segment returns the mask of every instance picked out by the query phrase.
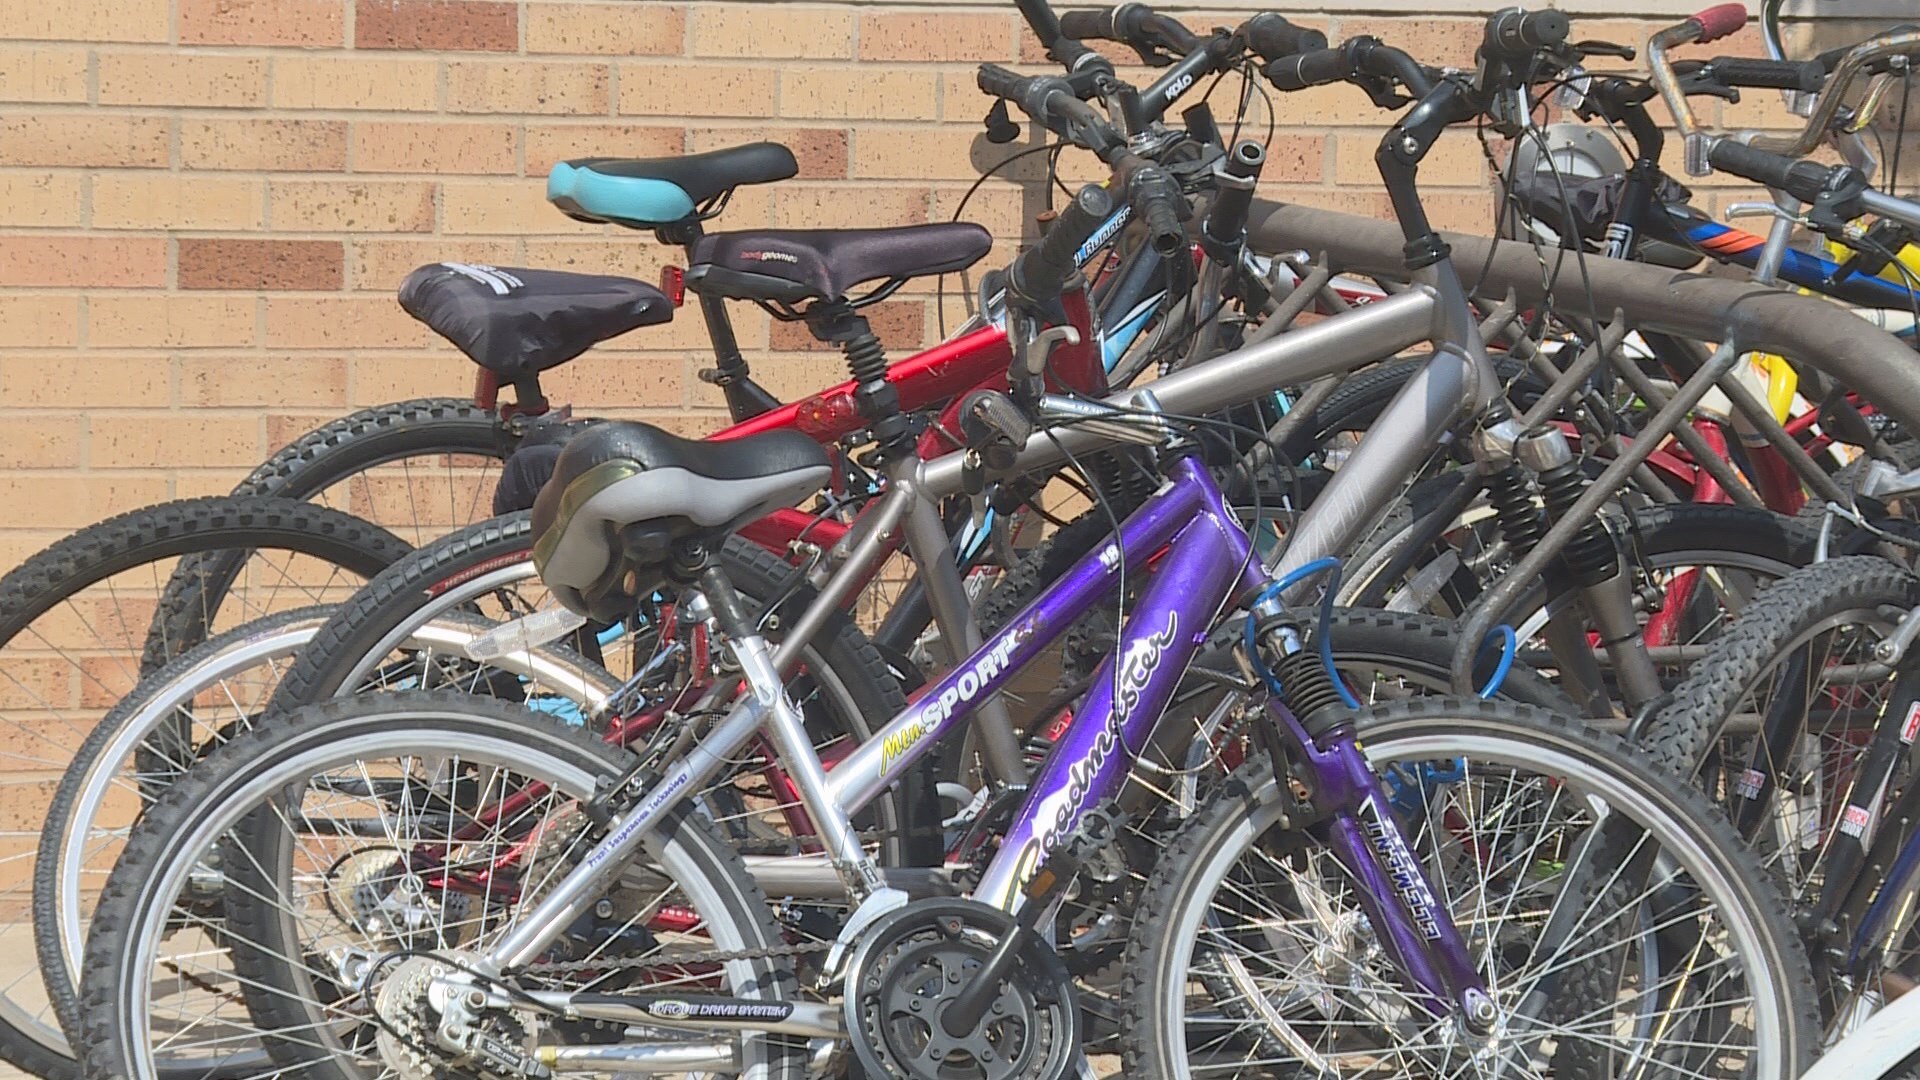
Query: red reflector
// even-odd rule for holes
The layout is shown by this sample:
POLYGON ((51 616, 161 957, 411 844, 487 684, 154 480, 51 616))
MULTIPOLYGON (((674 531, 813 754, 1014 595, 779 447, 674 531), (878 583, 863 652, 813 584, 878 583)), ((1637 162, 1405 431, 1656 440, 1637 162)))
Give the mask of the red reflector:
POLYGON ((685 277, 683 268, 671 265, 662 266, 660 287, 676 308, 683 305, 685 292, 685 277))

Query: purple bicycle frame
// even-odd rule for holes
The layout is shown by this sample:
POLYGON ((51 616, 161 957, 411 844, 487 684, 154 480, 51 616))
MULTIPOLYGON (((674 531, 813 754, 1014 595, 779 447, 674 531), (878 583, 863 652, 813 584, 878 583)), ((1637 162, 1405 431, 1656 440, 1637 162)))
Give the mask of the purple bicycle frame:
MULTIPOLYGON (((1025 886, 1055 845, 1071 834, 1087 810, 1117 796, 1201 645, 1228 602, 1249 599, 1272 581, 1252 553, 1251 541, 1203 464, 1186 457, 1169 469, 1169 483, 1124 521, 1113 539, 1082 558, 979 649, 827 774, 827 787, 841 807, 858 808, 895 780, 1116 586, 1122 573, 1152 570, 1114 649, 1097 670, 1085 701, 1047 759, 973 898, 1011 912, 1022 906, 1025 886)), ((1324 734, 1317 744, 1278 701, 1269 703, 1276 722, 1303 749, 1306 771, 1328 816, 1313 830, 1354 878, 1363 908, 1424 1009, 1437 1018, 1485 999, 1485 989, 1458 929, 1437 899, 1392 810, 1386 791, 1359 749, 1349 725, 1324 734)))

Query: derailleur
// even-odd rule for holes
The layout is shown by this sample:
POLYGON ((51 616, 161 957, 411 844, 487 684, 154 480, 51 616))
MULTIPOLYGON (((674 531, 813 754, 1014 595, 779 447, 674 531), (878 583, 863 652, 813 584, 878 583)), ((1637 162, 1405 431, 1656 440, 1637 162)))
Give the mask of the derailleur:
POLYGON ((510 1012, 488 1007, 489 995, 445 958, 419 954, 402 962, 381 985, 373 1006, 383 1022, 377 1040, 382 1060, 404 1080, 450 1080, 454 1077, 480 1077, 484 1080, 550 1080, 553 1071, 536 1057, 531 1048, 532 1033, 524 1020, 510 1012))

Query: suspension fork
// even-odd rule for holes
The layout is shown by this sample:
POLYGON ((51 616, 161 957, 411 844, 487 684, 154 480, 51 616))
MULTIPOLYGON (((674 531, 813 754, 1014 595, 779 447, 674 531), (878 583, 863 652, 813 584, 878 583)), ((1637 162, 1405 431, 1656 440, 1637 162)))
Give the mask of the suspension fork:
POLYGON ((1278 785, 1301 784, 1295 795, 1330 813, 1311 828, 1358 884, 1358 898, 1382 944, 1408 981, 1415 1001, 1436 1020, 1457 1014, 1474 1033, 1491 1032, 1498 1015, 1465 941, 1427 876, 1392 808, 1389 793, 1361 751, 1350 723, 1325 733, 1319 746, 1287 707, 1274 700, 1268 709, 1302 767, 1294 775, 1277 776, 1278 785))

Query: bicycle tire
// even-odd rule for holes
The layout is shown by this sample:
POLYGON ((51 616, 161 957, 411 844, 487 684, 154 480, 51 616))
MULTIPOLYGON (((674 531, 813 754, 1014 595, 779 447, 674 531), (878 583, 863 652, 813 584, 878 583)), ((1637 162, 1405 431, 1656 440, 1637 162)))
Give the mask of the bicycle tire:
MULTIPOLYGON (((33 630, 37 620, 97 584, 137 567, 202 552, 276 550, 324 561, 357 576, 370 578, 412 549, 389 532, 338 511, 290 500, 218 496, 167 503, 116 516, 58 541, 0 579, 0 649, 33 630)), ((64 1036, 16 1004, 12 991, 0 996, 0 1058, 51 1080, 69 1080, 77 1075, 77 1065, 64 1036)), ((194 605, 155 613, 155 628, 144 644, 143 660, 156 654, 178 655, 207 638, 218 612, 194 605)), ((53 753, 72 753, 41 734, 31 737, 54 748, 33 759, 37 769, 64 768, 67 762, 48 760, 53 753)), ((44 986, 36 968, 25 977, 44 986)))
MULTIPOLYGON (((483 522, 417 551, 376 578, 339 611, 288 671, 274 700, 276 708, 292 708, 352 692, 351 683, 415 620, 428 602, 475 576, 518 567, 523 580, 533 577, 531 513, 521 512, 483 522)), ((831 616, 810 647, 808 669, 817 677, 829 677, 846 708, 835 711, 838 719, 853 729, 843 733, 863 742, 878 725, 905 709, 905 698, 884 660, 843 612, 831 616)), ((882 859, 896 865, 929 865, 941 849, 929 770, 915 770, 875 803, 888 840, 882 859)), ((737 590, 751 603, 764 604, 780 593, 794 569, 766 550, 731 536, 717 552, 737 590)), ((785 599, 781 617, 790 619, 813 600, 812 588, 800 588, 785 599)))
MULTIPOLYGON (((173 912, 172 900, 202 855, 225 834, 236 833, 260 852, 273 813, 247 813, 261 793, 276 794, 293 779, 355 754, 437 755, 450 749, 512 763, 517 773, 543 769, 553 792, 578 799, 592 796, 596 784, 623 777, 633 756, 539 713, 491 699, 445 691, 336 699, 273 717, 219 750, 170 789, 135 829, 102 897, 102 916, 88 942, 83 1008, 89 1076, 164 1076, 148 1059, 146 1026, 145 969, 159 955, 173 912)), ((771 952, 783 942, 769 903, 746 872, 744 862, 704 817, 685 804, 669 811, 651 853, 670 879, 706 901, 693 907, 705 928, 726 927, 716 936, 723 948, 771 952)), ((271 909, 245 866, 227 872, 243 882, 228 905, 225 952, 235 967, 249 1022, 270 1025, 282 1018, 308 1019, 297 996, 310 980, 277 959, 301 953, 259 947, 290 932, 290 922, 271 909)), ((288 1038, 269 1025, 259 1040, 269 1047, 263 1075, 278 1075, 285 1067, 285 1055, 297 1055, 302 1076, 356 1076, 317 1041, 326 1028, 301 1023, 288 1038)), ((791 966, 773 955, 728 963, 735 992, 783 1002, 796 992, 791 966)), ((797 1040, 775 1037, 755 1039, 742 1067, 754 1074, 796 1080, 805 1075, 806 1047, 797 1040)))
MULTIPOLYGON (((255 468, 230 493, 233 497, 262 496, 309 501, 367 471, 410 457, 447 454, 505 459, 515 443, 493 414, 462 398, 421 398, 374 406, 337 418, 291 441, 255 468)), ((160 611, 196 606, 217 610, 242 562, 237 556, 222 554, 184 559, 161 597, 160 611)), ((155 655, 148 664, 151 670, 171 658, 155 655)), ((413 545, 423 542, 416 523, 413 545)))
POLYGON ((67 895, 59 880, 65 847, 79 832, 75 808, 94 763, 135 716, 148 710, 148 701, 230 650, 282 637, 310 637, 331 616, 332 607, 318 606, 284 612, 251 622, 187 650, 156 672, 143 678, 134 691, 116 703, 81 743, 49 802, 36 854, 33 881, 33 917, 36 954, 55 1012, 70 1041, 79 1035, 80 1021, 77 985, 77 952, 69 950, 75 928, 62 910, 67 895))
POLYGON ((1845 614, 1884 605, 1920 607, 1920 579, 1898 565, 1876 556, 1848 556, 1809 566, 1787 579, 1792 586, 1769 589, 1747 609, 1729 632, 1715 642, 1692 676, 1675 689, 1672 701, 1649 722, 1638 741, 1648 758, 1676 776, 1692 779, 1736 706, 1788 644, 1803 635, 1809 627, 1845 614))
MULTIPOLYGON (((1742 916, 1739 934, 1747 939, 1739 954, 1757 995, 1764 994, 1769 1024, 1756 1024, 1756 1043, 1766 1039, 1773 1067, 1764 1080, 1792 1080, 1818 1051, 1823 1033, 1811 1010, 1812 978, 1808 961, 1785 905, 1756 861, 1700 796, 1634 755, 1623 741, 1593 731, 1571 718, 1504 702, 1424 697, 1360 714, 1360 735, 1375 761, 1406 755, 1416 760, 1443 756, 1449 740, 1456 740, 1461 753, 1506 745, 1505 757, 1538 762, 1555 777, 1576 765, 1588 784, 1607 784, 1609 806, 1633 806, 1669 848, 1682 839, 1696 850, 1684 866, 1707 879, 1742 916)), ((1127 1075, 1181 1076, 1192 1052, 1182 1023, 1167 1011, 1185 998, 1183 950, 1193 949, 1192 922, 1214 894, 1208 878, 1230 843, 1250 844, 1277 823, 1280 804, 1264 755, 1241 772, 1187 823, 1146 889, 1136 936, 1129 946, 1123 996, 1127 1006, 1124 1030, 1127 1075)), ((1576 978, 1576 985, 1555 989, 1556 1009, 1584 1009, 1591 1000, 1614 1000, 1576 978)), ((1573 971, 1607 970, 1604 963, 1583 963, 1573 971)))

